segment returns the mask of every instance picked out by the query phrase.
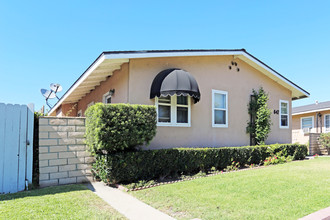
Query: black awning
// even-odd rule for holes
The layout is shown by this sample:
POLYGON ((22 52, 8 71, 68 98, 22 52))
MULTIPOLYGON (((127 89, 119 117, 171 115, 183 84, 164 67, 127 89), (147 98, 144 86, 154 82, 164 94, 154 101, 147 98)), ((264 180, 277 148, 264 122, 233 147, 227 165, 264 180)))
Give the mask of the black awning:
POLYGON ((166 96, 180 95, 189 96, 193 97, 195 104, 200 100, 200 93, 197 82, 193 76, 189 73, 183 70, 175 68, 171 68, 173 69, 168 69, 164 70, 157 74, 155 78, 152 83, 150 94, 150 99, 155 97, 166 96))

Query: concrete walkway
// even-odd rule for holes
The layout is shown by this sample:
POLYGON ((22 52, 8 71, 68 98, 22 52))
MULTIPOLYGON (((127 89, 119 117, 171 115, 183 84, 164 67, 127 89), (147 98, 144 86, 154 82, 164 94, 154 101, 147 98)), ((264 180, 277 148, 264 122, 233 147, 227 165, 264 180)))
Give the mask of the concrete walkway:
POLYGON ((311 214, 299 219, 300 220, 330 220, 330 207, 323 209, 311 214))
POLYGON ((171 217, 148 205, 142 202, 128 194, 124 192, 114 188, 107 186, 101 182, 92 182, 87 186, 91 190, 115 209, 126 217, 131 220, 155 220, 153 219, 162 220, 175 220, 171 217))

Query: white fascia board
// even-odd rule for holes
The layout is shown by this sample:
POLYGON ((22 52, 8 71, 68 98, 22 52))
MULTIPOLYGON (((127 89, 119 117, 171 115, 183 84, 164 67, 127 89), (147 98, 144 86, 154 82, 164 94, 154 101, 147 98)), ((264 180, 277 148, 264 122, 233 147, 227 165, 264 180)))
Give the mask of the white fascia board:
POLYGON ((262 63, 249 55, 245 53, 243 53, 243 56, 257 64, 264 69, 270 73, 274 76, 283 81, 287 84, 291 86, 302 93, 308 97, 309 97, 309 94, 302 90, 292 83, 277 73, 275 72, 267 66, 262 63))
POLYGON ((78 81, 73 84, 73 85, 61 99, 56 103, 54 107, 50 110, 49 115, 53 113, 63 102, 63 101, 67 99, 78 86, 93 72, 105 59, 105 57, 103 53, 94 64, 82 75, 78 81))
POLYGON ((295 113, 291 114, 294 116, 294 115, 298 115, 310 113, 318 112, 330 110, 330 108, 322 108, 324 109, 319 109, 307 111, 295 113))
POLYGON ((126 58, 124 59, 145 58, 166 57, 173 57, 194 56, 209 56, 226 55, 230 55, 237 56, 241 55, 260 66, 262 68, 270 73, 277 78, 300 92, 308 97, 309 97, 309 94, 302 90, 298 87, 265 65, 248 54, 242 51, 209 51, 191 52, 187 51, 189 52, 169 52, 163 53, 157 52, 135 53, 127 53, 109 54, 105 54, 105 59, 121 59, 126 58))
POLYGON ((92 73, 105 59, 110 59, 114 60, 119 59, 125 59, 144 58, 167 57, 172 57, 195 56, 207 56, 228 55, 239 56, 241 55, 255 63, 279 79, 308 97, 309 95, 296 86, 262 63, 249 55, 243 51, 201 51, 197 52, 191 51, 185 52, 157 52, 135 53, 117 53, 109 54, 105 53, 101 55, 99 59, 93 64, 69 90, 51 110, 49 114, 53 113, 74 90, 92 73))
POLYGON ((204 52, 162 52, 164 53, 156 52, 136 53, 129 53, 109 54, 105 54, 105 58, 108 59, 122 59, 147 58, 166 57, 173 57, 192 56, 207 56, 226 55, 241 55, 245 54, 241 51, 208 51, 204 52))

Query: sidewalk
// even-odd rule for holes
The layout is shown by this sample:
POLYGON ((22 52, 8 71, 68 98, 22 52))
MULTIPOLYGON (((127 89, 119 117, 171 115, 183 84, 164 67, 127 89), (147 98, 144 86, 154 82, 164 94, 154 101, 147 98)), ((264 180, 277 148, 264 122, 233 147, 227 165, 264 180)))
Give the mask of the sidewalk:
POLYGON ((103 182, 92 182, 87 186, 91 190, 115 209, 126 217, 131 220, 155 220, 153 219, 162 220, 175 220, 171 217, 144 203, 140 201, 132 196, 126 193, 114 188, 106 186, 103 182))
POLYGON ((300 220, 330 220, 330 207, 323 209, 313 213, 304 217, 299 219, 300 220))

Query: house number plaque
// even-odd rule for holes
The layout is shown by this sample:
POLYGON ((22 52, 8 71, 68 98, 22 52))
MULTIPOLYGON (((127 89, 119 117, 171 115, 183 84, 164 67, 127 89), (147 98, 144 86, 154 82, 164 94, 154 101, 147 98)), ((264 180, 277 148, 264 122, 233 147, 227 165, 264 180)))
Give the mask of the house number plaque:
POLYGON ((274 110, 274 114, 279 114, 279 110, 274 110))

